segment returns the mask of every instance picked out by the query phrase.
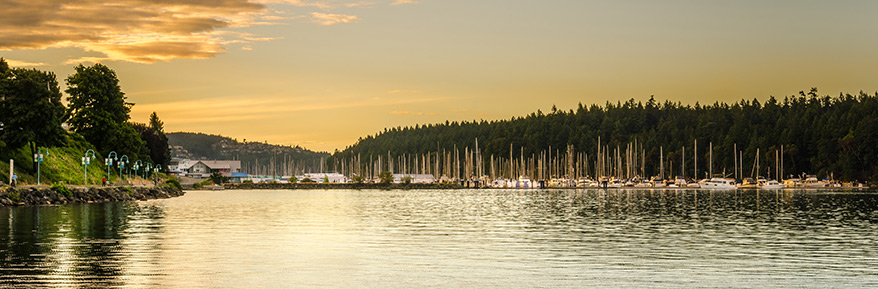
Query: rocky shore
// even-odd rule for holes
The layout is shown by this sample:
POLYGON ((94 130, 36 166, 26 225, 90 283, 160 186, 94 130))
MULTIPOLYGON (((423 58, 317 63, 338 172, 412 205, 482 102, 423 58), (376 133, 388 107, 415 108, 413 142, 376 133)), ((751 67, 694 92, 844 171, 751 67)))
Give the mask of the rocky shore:
POLYGON ((382 190, 410 190, 433 189, 462 189, 463 187, 457 184, 382 184, 330 183, 326 184, 316 183, 245 183, 241 184, 224 184, 224 189, 241 190, 311 190, 334 189, 365 190, 373 189, 382 190))
POLYGON ((125 201, 139 200, 160 199, 181 196, 185 193, 180 189, 167 186, 145 187, 123 187, 119 186, 107 187, 70 187, 65 190, 59 190, 47 187, 27 187, 13 188, 8 186, 0 187, 0 206, 21 206, 54 205, 85 203, 101 203, 125 201))

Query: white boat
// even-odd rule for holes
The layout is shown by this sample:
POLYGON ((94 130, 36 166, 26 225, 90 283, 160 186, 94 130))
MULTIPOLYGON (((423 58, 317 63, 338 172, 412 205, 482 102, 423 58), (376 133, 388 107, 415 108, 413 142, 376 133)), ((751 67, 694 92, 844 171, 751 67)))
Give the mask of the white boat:
POLYGON ((712 178, 702 183, 701 184, 701 189, 714 189, 729 190, 733 190, 737 189, 734 179, 724 178, 712 178))
POLYGON ((761 178, 757 180, 757 182, 758 188, 763 189, 783 189, 784 185, 779 182, 775 180, 767 180, 763 178, 761 178))
POLYGON ((826 182, 819 180, 816 176, 810 175, 802 182, 802 183, 804 187, 814 188, 818 188, 827 187, 828 184, 826 182))

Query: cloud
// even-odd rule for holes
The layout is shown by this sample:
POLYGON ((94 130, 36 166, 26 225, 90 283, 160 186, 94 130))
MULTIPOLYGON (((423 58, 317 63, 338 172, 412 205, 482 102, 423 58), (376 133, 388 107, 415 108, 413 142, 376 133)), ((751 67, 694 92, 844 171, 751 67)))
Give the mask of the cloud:
POLYGON ((327 26, 342 23, 351 23, 356 22, 360 19, 358 17, 353 15, 337 14, 332 14, 316 12, 312 12, 311 14, 313 22, 318 24, 327 26))
MULTIPOLYGON (((326 10, 345 8, 371 6, 373 2, 358 1, 250 0, 117 0, 113 1, 85 0, 3 0, 0 15, 0 50, 60 48, 80 48, 89 56, 69 59, 64 63, 111 61, 126 61, 140 63, 151 63, 176 59, 198 59, 209 58, 226 51, 229 44, 247 44, 259 41, 270 41, 278 38, 258 36, 238 31, 236 29, 262 25, 277 25, 298 17, 284 9, 290 6, 326 10)), ((308 17, 317 24, 326 25, 357 22, 359 18, 353 15, 313 12, 308 17)))
POLYGON ((9 59, 4 59, 10 67, 30 67, 47 66, 47 64, 46 63, 36 62, 38 63, 32 62, 20 61, 9 59))
POLYGON ((417 1, 409 0, 397 0, 390 5, 402 5, 411 4, 415 4, 419 3, 417 1))

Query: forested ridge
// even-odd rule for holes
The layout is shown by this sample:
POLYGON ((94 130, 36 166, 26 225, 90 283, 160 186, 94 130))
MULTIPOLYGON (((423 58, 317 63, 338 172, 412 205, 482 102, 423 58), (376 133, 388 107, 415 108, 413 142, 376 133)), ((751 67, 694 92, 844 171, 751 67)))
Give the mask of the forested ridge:
POLYGON ((751 166, 759 149, 763 168, 777 166, 774 153, 783 147, 784 177, 806 173, 843 180, 878 181, 878 94, 857 93, 819 96, 816 88, 780 100, 772 96, 763 102, 756 99, 730 103, 722 103, 686 105, 668 101, 659 104, 652 97, 645 103, 635 100, 586 106, 580 104, 576 109, 566 110, 553 109, 547 113, 538 111, 526 116, 496 121, 451 122, 391 128, 375 135, 362 138, 353 145, 333 155, 333 162, 338 164, 357 157, 436 153, 441 150, 474 148, 477 138, 482 158, 510 156, 510 149, 517 159, 520 152, 527 156, 549 151, 556 155, 565 151, 569 144, 578 152, 593 153, 588 162, 593 162, 600 136, 602 147, 624 148, 635 140, 642 145, 645 161, 642 168, 649 175, 657 175, 661 150, 666 161, 665 166, 678 174, 683 151, 686 146, 686 175, 692 177, 694 143, 697 139, 699 177, 708 167, 708 146, 712 143, 714 172, 731 172, 735 162, 734 148, 744 162, 744 175, 751 175, 751 166))

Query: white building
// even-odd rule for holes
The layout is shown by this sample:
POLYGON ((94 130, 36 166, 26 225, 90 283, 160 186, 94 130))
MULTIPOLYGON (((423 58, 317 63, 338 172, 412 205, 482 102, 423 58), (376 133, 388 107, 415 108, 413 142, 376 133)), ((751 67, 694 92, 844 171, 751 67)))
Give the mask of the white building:
POLYGON ((233 173, 239 173, 241 168, 241 161, 217 160, 186 160, 180 160, 178 164, 169 166, 169 168, 173 174, 194 177, 208 177, 213 173, 218 172, 227 177, 231 177, 233 173))

